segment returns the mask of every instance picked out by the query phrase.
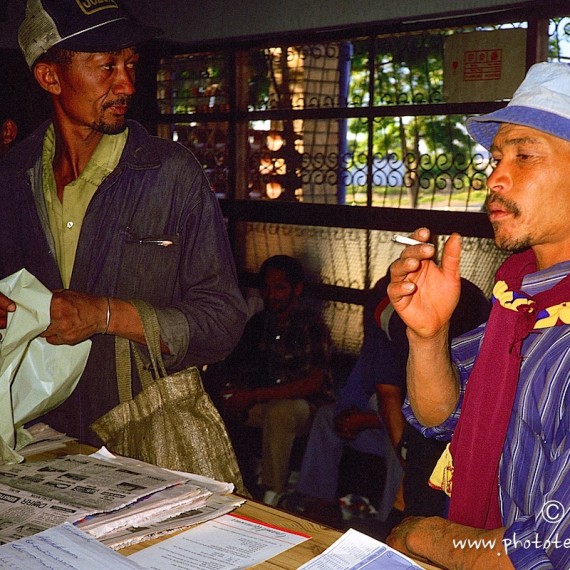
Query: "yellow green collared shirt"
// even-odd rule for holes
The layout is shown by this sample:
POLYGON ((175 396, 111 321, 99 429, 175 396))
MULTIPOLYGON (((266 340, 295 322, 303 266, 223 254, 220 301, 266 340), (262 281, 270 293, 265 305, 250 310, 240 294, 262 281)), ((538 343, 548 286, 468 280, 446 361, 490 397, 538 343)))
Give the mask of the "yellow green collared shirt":
POLYGON ((128 129, 117 135, 103 135, 97 147, 85 168, 78 178, 65 186, 62 203, 58 198, 55 178, 52 165, 55 153, 55 132, 52 124, 47 130, 44 139, 42 156, 43 174, 43 189, 48 215, 50 229, 55 243, 55 253, 64 287, 69 287, 78 242, 82 224, 87 208, 98 187, 103 181, 117 166, 127 140, 128 129))

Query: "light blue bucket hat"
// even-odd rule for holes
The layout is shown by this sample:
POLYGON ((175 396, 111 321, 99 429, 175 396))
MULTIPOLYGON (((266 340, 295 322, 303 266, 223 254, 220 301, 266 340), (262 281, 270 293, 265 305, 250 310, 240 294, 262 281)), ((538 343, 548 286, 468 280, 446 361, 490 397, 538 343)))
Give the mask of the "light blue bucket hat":
POLYGON ((467 130, 473 139, 488 150, 502 122, 521 125, 536 129, 566 140, 570 142, 570 65, 565 63, 551 62, 544 62, 533 65, 529 70, 525 78, 506 107, 485 115, 470 117, 466 123, 467 130))

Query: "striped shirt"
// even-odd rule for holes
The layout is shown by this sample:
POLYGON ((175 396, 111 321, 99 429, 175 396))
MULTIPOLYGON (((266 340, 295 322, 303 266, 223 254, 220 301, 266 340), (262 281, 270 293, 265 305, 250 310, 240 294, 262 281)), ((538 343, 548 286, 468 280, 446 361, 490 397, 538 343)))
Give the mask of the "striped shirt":
MULTIPOLYGON (((515 401, 501 458, 499 473, 499 491, 502 520, 506 530, 504 539, 510 559, 516 569, 570 569, 570 409, 570 326, 562 325, 531 332, 523 344, 522 351, 523 358, 515 401)), ((466 384, 482 341, 485 325, 452 341, 452 359, 459 372, 460 396, 457 407, 445 422, 438 426, 427 428, 420 426, 414 417, 407 398, 404 407, 406 418, 426 436, 443 440, 450 439, 458 420, 466 384)), ((525 276, 521 289, 531 295, 550 289, 570 272, 570 260, 544 270, 525 276)))

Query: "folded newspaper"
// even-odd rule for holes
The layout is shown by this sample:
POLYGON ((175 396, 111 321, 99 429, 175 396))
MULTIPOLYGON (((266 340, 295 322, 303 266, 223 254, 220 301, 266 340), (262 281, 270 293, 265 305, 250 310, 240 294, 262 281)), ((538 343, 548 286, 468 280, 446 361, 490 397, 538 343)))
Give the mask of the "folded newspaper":
POLYGON ((232 510, 244 502, 237 497, 224 497, 233 490, 234 485, 191 474, 171 471, 133 459, 114 456, 103 448, 93 455, 71 455, 55 460, 0 466, 0 544, 7 543, 64 523, 71 523, 116 549, 207 520, 203 517, 214 518, 232 510))

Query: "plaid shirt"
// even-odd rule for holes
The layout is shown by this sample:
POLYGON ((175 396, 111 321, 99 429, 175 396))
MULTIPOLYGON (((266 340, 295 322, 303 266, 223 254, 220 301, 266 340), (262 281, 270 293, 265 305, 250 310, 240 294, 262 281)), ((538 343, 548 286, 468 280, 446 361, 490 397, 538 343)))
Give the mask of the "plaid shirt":
POLYGON ((272 313, 264 310, 252 317, 248 322, 238 345, 224 363, 224 368, 230 372, 235 384, 241 388, 271 387, 277 384, 287 383, 304 377, 313 369, 319 369, 325 372, 324 392, 328 391, 330 384, 330 376, 331 337, 329 329, 318 314, 300 305, 294 309, 285 323, 280 324, 272 313))

